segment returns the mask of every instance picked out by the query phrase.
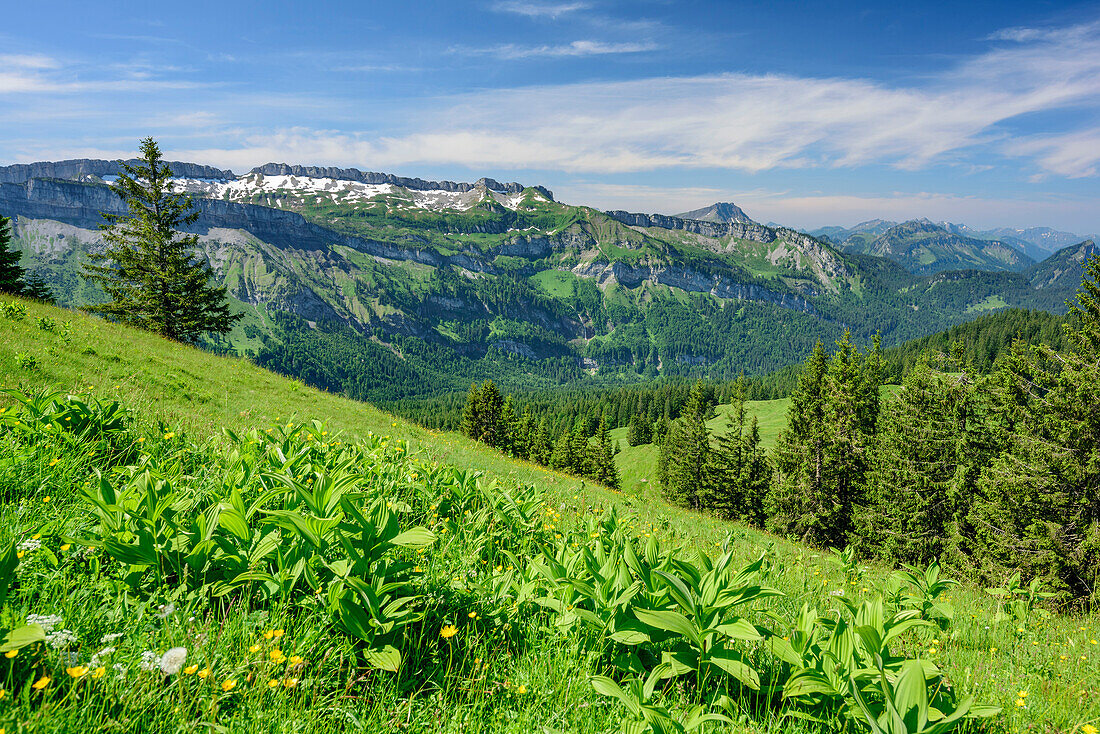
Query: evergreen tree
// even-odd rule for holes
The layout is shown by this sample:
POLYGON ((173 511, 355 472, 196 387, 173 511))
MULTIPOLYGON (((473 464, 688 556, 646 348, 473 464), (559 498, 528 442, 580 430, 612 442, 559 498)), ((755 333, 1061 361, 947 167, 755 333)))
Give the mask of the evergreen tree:
POLYGON ((559 436, 554 445, 549 461, 549 466, 553 469, 571 474, 576 463, 573 452, 573 444, 570 433, 563 431, 559 436))
POLYGON ((971 552, 987 578, 1001 579, 1013 570, 1022 570, 1026 576, 1042 578, 1074 597, 1094 594, 1100 579, 1100 256, 1088 260, 1085 276, 1064 327, 1071 350, 1059 353, 1044 346, 1026 349, 1018 345, 1004 362, 994 390, 994 430, 1000 434, 1003 449, 982 473, 968 519, 974 534, 970 542, 971 552))
POLYGON ((707 482, 705 502, 706 508, 727 519, 737 519, 757 525, 764 523, 764 500, 770 480, 770 468, 760 444, 759 428, 755 416, 748 422, 745 404, 745 385, 740 379, 729 394, 730 405, 725 432, 719 435, 711 452, 711 468, 707 482))
POLYGON ((612 444, 606 419, 601 416, 596 435, 596 442, 591 448, 591 455, 590 464, 592 471, 591 475, 594 480, 612 488, 620 488, 619 477, 614 458, 616 452, 612 444))
POLYGON ((665 495, 671 502, 695 509, 702 509, 709 480, 711 446, 706 422, 714 413, 714 392, 700 380, 694 385, 679 418, 673 422, 667 434, 659 447, 658 461, 659 465, 658 477, 665 495))
POLYGON ((906 375, 901 391, 885 406, 870 468, 865 506, 857 511, 853 539, 861 551, 898 562, 924 566, 933 560, 942 559, 958 542, 958 513, 969 482, 968 417, 972 412, 973 386, 965 375, 951 375, 933 369, 926 359, 906 375))
POLYGON ((582 417, 574 426, 570 434, 570 455, 572 459, 572 467, 567 471, 580 476, 590 476, 592 472, 590 460, 588 419, 582 417))
POLYGON ((242 315, 230 314, 224 288, 211 285, 212 272, 205 260, 196 259, 197 235, 181 235, 180 228, 193 223, 198 216, 189 197, 172 192, 171 171, 163 161, 158 145, 151 137, 141 143, 142 157, 136 165, 120 162, 123 171, 111 188, 127 204, 129 215, 104 214, 103 234, 107 247, 103 252, 89 254, 89 261, 84 264, 84 277, 100 284, 110 300, 103 304, 85 306, 86 310, 186 343, 196 343, 204 333, 225 334, 242 315))
POLYGON ((0 293, 20 295, 24 292, 24 283, 25 269, 19 265, 22 253, 12 247, 11 238, 11 218, 0 217, 0 293))
POLYGON ((636 412, 631 415, 627 435, 627 441, 628 445, 633 446, 643 445, 652 442, 652 426, 644 412, 636 412))
POLYGON ((847 542, 853 508, 862 502, 870 446, 878 419, 881 364, 877 347, 864 359, 851 344, 848 332, 837 343, 837 350, 828 361, 820 342, 804 367, 798 389, 792 397, 787 429, 781 435, 776 454, 778 480, 769 497, 769 525, 779 532, 822 545, 844 546, 847 542))

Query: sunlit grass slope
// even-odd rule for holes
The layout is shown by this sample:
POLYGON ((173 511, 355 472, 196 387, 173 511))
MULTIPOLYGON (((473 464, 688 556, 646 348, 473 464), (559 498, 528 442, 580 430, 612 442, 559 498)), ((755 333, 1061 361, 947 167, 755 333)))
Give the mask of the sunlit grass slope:
MULTIPOLYGON (((786 594, 766 605, 778 618, 791 619, 805 603, 835 616, 836 594, 862 599, 880 588, 889 570, 866 563, 845 577, 835 555, 663 504, 653 483, 653 446, 622 449, 623 493, 618 493, 508 458, 457 435, 428 431, 362 403, 320 392, 238 360, 218 357, 75 313, 29 303, 22 320, 0 320, 0 384, 27 392, 50 390, 117 399, 134 412, 146 436, 205 444, 211 452, 232 442, 222 436, 223 426, 240 434, 318 418, 348 441, 371 433, 405 441, 415 456, 481 472, 507 486, 530 484, 545 490, 549 531, 572 529, 599 508, 617 506, 626 526, 642 540, 652 536, 714 555, 728 538, 737 563, 747 564, 767 551, 771 570, 766 581, 786 594)), ((398 722, 416 719, 421 730, 601 731, 618 725, 606 701, 587 686, 587 675, 607 670, 598 655, 577 652, 570 639, 544 629, 534 647, 495 648, 487 640, 466 658, 438 663, 462 677, 457 686, 434 690, 421 701, 397 685, 369 683, 373 674, 341 667, 329 670, 325 698, 278 699, 264 691, 226 708, 222 719, 214 709, 201 720, 174 722, 170 702, 150 702, 161 719, 148 721, 148 730, 172 730, 173 726, 216 728, 232 724, 275 731, 314 728, 310 716, 329 723, 337 711, 344 728, 398 728, 398 722), (478 668, 478 661, 492 654, 491 668, 478 668), (356 685, 371 692, 360 699, 356 685)), ((907 655, 935 661, 957 692, 1003 708, 1003 714, 979 726, 990 731, 1083 731, 1100 717, 1100 627, 1095 616, 1035 617, 1019 622, 997 618, 998 603, 981 589, 965 584, 948 593, 955 619, 948 630, 909 635, 899 644, 907 655)), ((87 466, 72 464, 72 472, 22 484, 24 494, 3 508, 0 544, 31 526, 88 527, 87 507, 76 500, 77 488, 88 474, 87 466), (65 485, 71 500, 46 502, 40 488, 65 485)), ((0 701, 0 726, 39 731, 65 731, 79 724, 77 709, 59 708, 56 721, 34 707, 30 693, 18 702, 0 701)), ((190 635, 225 634, 232 659, 252 656, 249 634, 266 620, 243 616, 221 626, 191 630, 190 635)), ((765 445, 771 446, 787 407, 777 400, 750 406, 760 418, 765 445)), ((803 724, 766 718, 741 721, 738 731, 802 730, 803 724)), ((294 640, 313 661, 325 655, 325 639, 300 637, 294 640)), ((86 612, 68 608, 65 598, 40 598, 34 611, 54 608, 75 616, 86 612)), ((63 579, 42 577, 43 589, 64 589, 63 579)), ((676 707, 679 693, 669 689, 665 704, 676 707)), ((466 591, 471 613, 482 601, 466 591)), ((48 473, 52 463, 27 468, 48 473)), ((189 712, 194 702, 177 702, 189 712)), ((401 464, 403 472, 421 471, 401 464)))

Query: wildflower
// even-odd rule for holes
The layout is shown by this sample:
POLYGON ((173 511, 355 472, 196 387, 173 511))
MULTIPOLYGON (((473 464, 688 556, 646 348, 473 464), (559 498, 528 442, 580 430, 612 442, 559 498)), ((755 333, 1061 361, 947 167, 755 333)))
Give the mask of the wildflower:
POLYGON ((19 651, 15 649, 8 651, 4 653, 5 658, 11 659, 16 657, 19 651))
POLYGON ((161 672, 167 675, 174 675, 179 673, 182 668, 187 656, 187 650, 183 647, 174 647, 165 652, 161 657, 159 665, 161 672))
POLYGON ((50 677, 43 675, 39 680, 35 682, 32 686, 35 690, 41 690, 47 686, 48 686, 51 681, 50 677))
POLYGON ((176 434, 173 432, 168 432, 164 434, 164 439, 166 440, 170 440, 174 438, 176 434))
POLYGON ((103 666, 98 666, 92 671, 91 676, 92 679, 100 679, 104 676, 106 672, 106 668, 103 666))
POLYGON ((260 645, 258 644, 253 644, 247 649, 251 653, 255 653, 259 651, 260 649, 260 645))
POLYGON ((71 544, 66 543, 60 546, 60 551, 65 552, 66 552, 71 548, 71 544))
POLYGON ((298 665, 304 662, 303 658, 297 655, 289 657, 288 661, 290 665, 298 665))
POLYGON ((43 503, 49 503, 51 500, 51 496, 48 495, 43 498, 43 503))
POLYGON ((1084 724, 1081 728, 1082 734, 1098 734, 1098 730, 1096 726, 1089 724, 1084 724))
POLYGON ((223 681, 221 685, 223 692, 228 692, 232 690, 236 687, 236 679, 228 679, 223 681))
POLYGON ((283 683, 285 688, 293 688, 297 686, 298 682, 298 678, 286 678, 283 683))
POLYGON ((269 653, 269 657, 271 661, 277 664, 284 662, 286 659, 282 651, 278 649, 274 649, 269 653))
POLYGON ((55 458, 49 462, 49 466, 54 466, 61 461, 57 458, 55 458))
POLYGON ((269 640, 273 639, 274 633, 272 630, 268 630, 261 634, 263 636, 265 640, 269 640))
POLYGON ((274 639, 277 639, 283 636, 285 630, 281 629, 275 629, 277 630, 272 630, 272 634, 274 639))
POLYGON ((175 612, 175 605, 172 603, 165 605, 158 605, 158 611, 156 616, 161 619, 165 619, 169 616, 175 612))
POLYGON ((477 619, 478 616, 476 612, 470 612, 467 616, 471 619, 477 619))
POLYGON ((268 687, 272 689, 277 688, 280 684, 280 682, 276 679, 272 679, 267 683, 268 687))
POLYGON ((1018 698, 1015 702, 1016 707, 1025 708, 1026 706, 1026 701, 1022 698, 1018 698))
POLYGON ((200 679, 205 679, 211 674, 211 670, 209 668, 205 668, 197 672, 197 674, 200 679))
POLYGON ((527 690, 525 685, 520 685, 515 689, 517 694, 521 695, 525 694, 527 690))
POLYGON ((6 689, 0 688, 0 700, 2 700, 6 697, 7 693, 6 689))
POLYGON ((21 559, 25 556, 26 552, 22 550, 18 550, 16 554, 17 559, 21 559))
POLYGON ((1017 694, 1019 698, 1024 699, 1028 696, 1028 691, 1024 690, 1022 691, 1018 691, 1018 694, 1017 694))
POLYGON ((28 551, 33 551, 38 550, 41 546, 41 541, 36 538, 31 538, 23 541, 17 546, 19 550, 28 551))
POLYGON ((104 635, 101 639, 100 644, 108 644, 122 638, 124 635, 121 633, 109 633, 104 635))
POLYGON ((440 636, 447 640, 452 637, 458 632, 457 628, 453 625, 444 625, 440 631, 440 636))
POLYGON ((82 677, 89 672, 89 668, 86 666, 75 666, 66 668, 66 673, 71 677, 75 679, 82 677))
POLYGON ((70 630, 64 629, 47 635, 45 639, 46 644, 51 648, 55 650, 60 650, 68 647, 77 641, 77 636, 70 630))
POLYGON ((156 652, 152 650, 147 650, 142 652, 139 666, 142 671, 147 672, 153 672, 159 670, 161 656, 156 652))
POLYGON ((186 666, 182 671, 184 675, 194 675, 198 670, 198 666, 196 665, 186 666))

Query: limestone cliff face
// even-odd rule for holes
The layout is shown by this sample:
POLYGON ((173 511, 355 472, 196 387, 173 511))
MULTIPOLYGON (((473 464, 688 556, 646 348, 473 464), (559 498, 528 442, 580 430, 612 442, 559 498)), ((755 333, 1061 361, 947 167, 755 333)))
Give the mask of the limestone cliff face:
MULTIPOLYGON (((23 183, 35 178, 78 179, 87 176, 95 176, 100 177, 117 175, 122 171, 118 162, 98 159, 74 159, 65 161, 18 164, 0 167, 0 183, 23 183)), ((219 169, 209 166, 185 162, 167 162, 174 176, 188 178, 211 179, 222 180, 236 177, 232 171, 219 169)), ((137 161, 130 160, 131 165, 137 161)))
POLYGON ((646 281, 657 283, 691 292, 709 293, 720 298, 742 300, 773 304, 814 315, 821 316, 809 301, 797 295, 777 292, 758 285, 737 282, 718 274, 711 274, 684 267, 661 265, 634 265, 618 262, 614 263, 591 263, 577 266, 573 272, 584 277, 592 277, 602 284, 612 280, 627 287, 633 288, 646 281))

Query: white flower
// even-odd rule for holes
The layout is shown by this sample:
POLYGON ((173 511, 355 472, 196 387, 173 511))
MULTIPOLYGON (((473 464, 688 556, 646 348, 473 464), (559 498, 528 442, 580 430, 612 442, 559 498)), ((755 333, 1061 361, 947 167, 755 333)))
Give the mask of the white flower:
POLYGON ((100 644, 107 645, 125 636, 121 633, 110 633, 104 635, 101 639, 100 644))
POLYGON ((139 666, 142 671, 147 672, 151 672, 159 670, 161 656, 156 652, 152 650, 147 650, 142 652, 139 666))
POLYGON ((158 612, 156 616, 161 619, 165 619, 166 618, 175 612, 175 606, 172 602, 166 605, 162 605, 158 606, 158 612))
POLYGON ((38 615, 32 614, 27 616, 27 624, 37 624, 42 627, 43 631, 48 635, 56 627, 62 623, 63 619, 57 615, 38 615))
POLYGON ((18 549, 24 551, 33 551, 38 550, 41 546, 41 540, 33 539, 27 539, 18 544, 18 549))
POLYGON ((46 644, 53 649, 58 650, 63 649, 76 642, 77 638, 71 630, 64 629, 47 635, 45 639, 46 644))
POLYGON ((187 657, 187 650, 183 647, 174 647, 165 652, 161 658, 159 664, 160 670, 166 675, 175 675, 181 670, 187 657))
POLYGON ((845 592, 842 588, 837 590, 833 590, 829 592, 829 595, 835 597, 844 596, 845 592))
POLYGON ((89 665, 94 668, 99 666, 102 662, 102 658, 108 657, 116 651, 115 647, 109 646, 104 648, 92 655, 89 665))
POLYGON ((120 663, 115 663, 117 664, 113 664, 112 668, 116 673, 116 679, 121 680, 125 678, 127 673, 126 666, 120 663))

